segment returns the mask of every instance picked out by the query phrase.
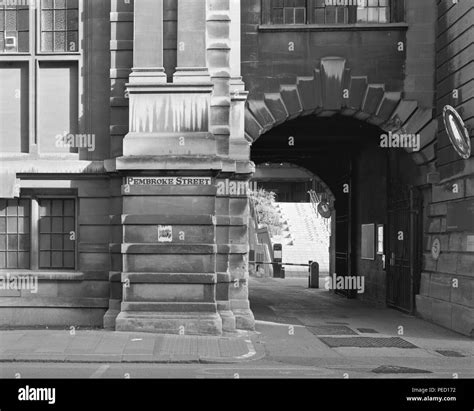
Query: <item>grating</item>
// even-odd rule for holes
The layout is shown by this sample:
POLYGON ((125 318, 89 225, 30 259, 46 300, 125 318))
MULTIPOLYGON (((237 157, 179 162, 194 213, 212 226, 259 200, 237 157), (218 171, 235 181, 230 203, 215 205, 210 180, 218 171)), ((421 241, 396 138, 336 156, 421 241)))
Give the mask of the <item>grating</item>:
POLYGON ((457 351, 451 350, 437 350, 435 351, 442 355, 448 357, 458 357, 456 358, 467 357, 461 353, 457 351))
POLYGON ((418 347, 407 341, 401 338, 397 337, 384 338, 372 337, 320 337, 319 339, 331 348, 344 347, 373 348, 418 348, 418 347))
POLYGON ((357 330, 361 333, 363 333, 374 334, 379 332, 374 329, 368 328, 357 328, 357 330))
POLYGON ((397 366, 387 365, 383 365, 371 371, 374 373, 387 374, 411 374, 432 373, 431 371, 412 368, 397 366))
POLYGON ((322 335, 322 336, 327 335, 358 335, 352 329, 346 326, 336 325, 321 325, 317 326, 307 326, 308 330, 313 334, 317 336, 322 335))

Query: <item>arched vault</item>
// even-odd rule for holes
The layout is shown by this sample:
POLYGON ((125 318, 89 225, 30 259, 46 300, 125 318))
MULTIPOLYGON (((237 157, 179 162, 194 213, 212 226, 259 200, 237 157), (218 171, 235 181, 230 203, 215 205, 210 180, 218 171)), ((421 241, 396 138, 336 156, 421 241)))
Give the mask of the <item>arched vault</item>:
POLYGON ((435 160, 435 150, 434 146, 438 124, 437 120, 433 118, 433 109, 419 106, 417 101, 402 99, 402 92, 386 91, 385 85, 369 83, 368 76, 352 76, 350 68, 346 68, 346 59, 339 57, 326 57, 321 60, 319 67, 314 69, 313 76, 297 77, 296 84, 282 84, 278 93, 265 93, 262 99, 248 99, 245 116, 245 132, 247 140, 252 143, 275 126, 302 116, 314 115, 320 117, 327 117, 338 113, 359 119, 380 127, 383 131, 401 134, 420 134, 420 149, 417 153, 410 148, 405 149, 411 153, 416 164, 421 166, 435 160))

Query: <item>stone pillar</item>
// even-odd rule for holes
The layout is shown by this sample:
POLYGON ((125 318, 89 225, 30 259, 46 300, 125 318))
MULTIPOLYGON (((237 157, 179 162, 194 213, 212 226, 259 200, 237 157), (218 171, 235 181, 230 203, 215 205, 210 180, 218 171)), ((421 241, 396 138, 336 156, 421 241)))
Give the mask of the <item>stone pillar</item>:
POLYGON ((231 105, 230 108, 230 135, 229 154, 231 158, 244 161, 250 159, 250 144, 245 138, 245 125, 244 121, 245 111, 245 105, 248 95, 248 91, 245 91, 245 86, 241 76, 241 7, 240 0, 230 0, 230 44, 231 48, 230 53, 230 67, 231 71, 230 86, 231 105))
POLYGON ((133 71, 130 77, 130 83, 161 83, 166 82, 166 75, 163 66, 163 0, 135 0, 134 7, 134 41, 133 64, 133 71))
POLYGON ((206 61, 206 0, 178 0, 178 32, 177 55, 177 68, 174 77, 174 82, 190 82, 194 83, 199 82, 210 82, 206 61))

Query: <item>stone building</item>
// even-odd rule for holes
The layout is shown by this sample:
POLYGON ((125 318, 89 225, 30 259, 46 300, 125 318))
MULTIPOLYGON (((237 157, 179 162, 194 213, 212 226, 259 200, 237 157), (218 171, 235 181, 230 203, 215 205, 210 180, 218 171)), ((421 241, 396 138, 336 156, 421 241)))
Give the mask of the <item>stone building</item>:
POLYGON ((0 270, 3 278, 36 278, 39 290, 0 289, 0 326, 103 326, 110 329, 178 333, 214 334, 255 327, 248 297, 248 194, 218 189, 249 181, 259 163, 290 163, 308 170, 326 183, 335 198, 335 244, 332 262, 336 274, 365 276, 367 292, 361 297, 346 289, 345 295, 400 309, 470 336, 474 327, 474 158, 461 159, 448 138, 442 117, 446 104, 457 109, 468 128, 474 123, 473 1, 442 0, 364 0, 360 2, 333 2, 318 0, 13 0, 0 2, 0 270), (382 136, 414 136, 396 144, 381 144, 382 136))

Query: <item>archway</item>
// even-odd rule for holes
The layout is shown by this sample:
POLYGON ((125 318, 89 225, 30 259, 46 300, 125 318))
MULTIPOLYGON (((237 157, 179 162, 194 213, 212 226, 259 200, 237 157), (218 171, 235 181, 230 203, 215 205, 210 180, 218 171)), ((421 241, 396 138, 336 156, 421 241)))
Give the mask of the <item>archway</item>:
POLYGON ((325 276, 334 271, 335 257, 335 211, 334 206, 335 198, 332 192, 325 182, 317 175, 305 168, 291 163, 274 163, 262 162, 256 165, 256 170, 252 179, 252 188, 257 189, 262 189, 274 195, 274 204, 278 220, 278 231, 272 233, 271 242, 282 245, 282 259, 286 277, 308 277, 308 270, 306 264, 310 261, 318 262, 321 276, 325 276))
MULTIPOLYGON (((421 182, 422 169, 413 161, 418 153, 407 147, 400 149, 386 147, 380 142, 385 130, 366 121, 334 112, 332 116, 300 116, 277 125, 257 137, 252 146, 251 157, 256 164, 273 164, 273 168, 290 163, 303 168, 324 181, 335 199, 336 221, 333 232, 335 236, 335 260, 329 274, 346 278, 361 277, 362 289, 351 287, 333 288, 347 297, 364 299, 383 304, 392 304, 407 311, 411 311, 408 301, 412 301, 414 289, 396 288, 412 275, 406 270, 403 278, 401 273, 407 263, 411 267, 418 266, 413 249, 400 247, 395 238, 389 238, 394 232, 388 228, 402 226, 406 220, 396 219, 390 214, 395 203, 402 199, 395 197, 404 190, 421 182), (400 188, 392 189, 393 181, 400 182, 400 188), (397 281, 390 281, 390 275, 398 275, 397 281), (411 257, 410 261, 403 260, 407 251, 411 257), (378 234, 380 226, 386 235, 378 234), (389 295, 397 297, 391 299, 389 295)), ((413 226, 403 226, 407 247, 415 247, 417 240, 411 241, 417 234, 413 226)), ((409 214, 411 210, 402 210, 409 214)))

